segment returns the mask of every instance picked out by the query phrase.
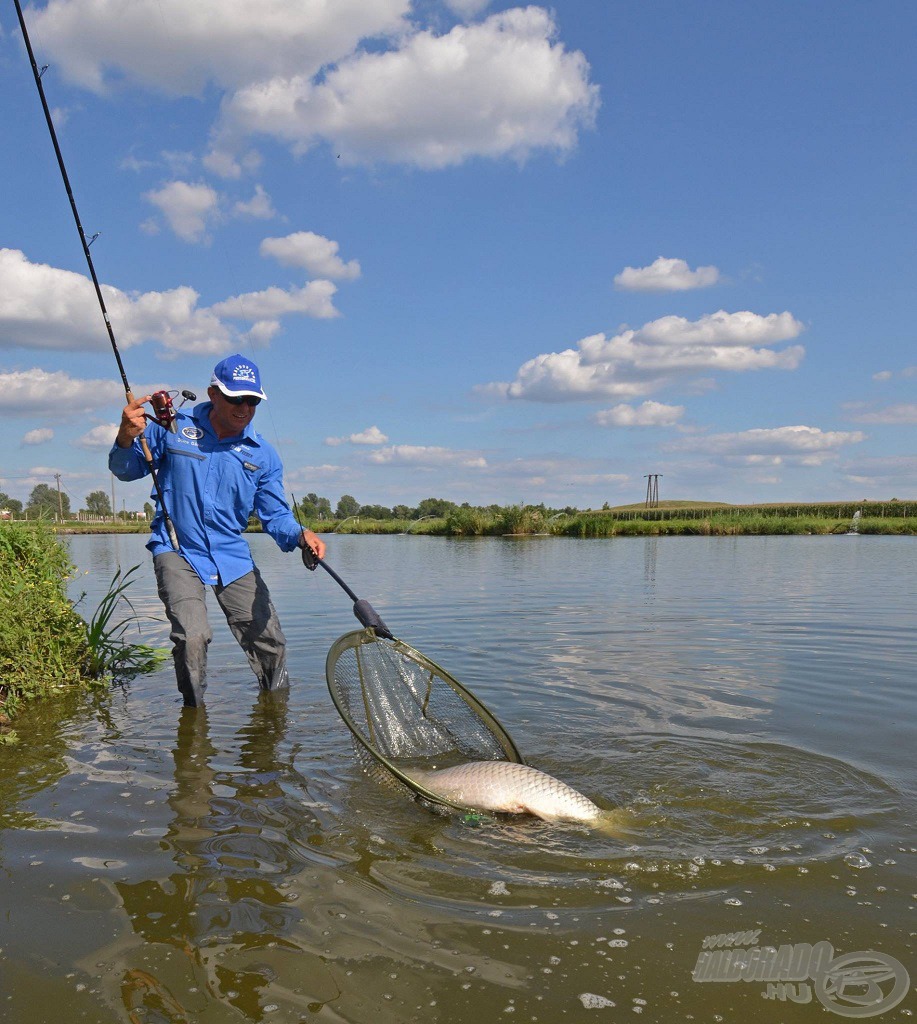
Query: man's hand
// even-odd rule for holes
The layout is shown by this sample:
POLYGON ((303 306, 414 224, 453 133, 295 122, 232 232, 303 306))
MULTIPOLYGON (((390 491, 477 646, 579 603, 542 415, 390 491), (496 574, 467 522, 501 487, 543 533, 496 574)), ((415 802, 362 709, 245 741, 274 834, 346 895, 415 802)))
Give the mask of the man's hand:
POLYGON ((325 543, 313 532, 309 530, 303 530, 300 539, 299 546, 303 548, 308 547, 319 559, 324 558, 326 547, 325 543))
POLYGON ((122 448, 129 448, 134 439, 143 433, 145 428, 145 414, 142 406, 151 399, 151 394, 131 401, 123 409, 121 422, 116 439, 117 445, 122 448))

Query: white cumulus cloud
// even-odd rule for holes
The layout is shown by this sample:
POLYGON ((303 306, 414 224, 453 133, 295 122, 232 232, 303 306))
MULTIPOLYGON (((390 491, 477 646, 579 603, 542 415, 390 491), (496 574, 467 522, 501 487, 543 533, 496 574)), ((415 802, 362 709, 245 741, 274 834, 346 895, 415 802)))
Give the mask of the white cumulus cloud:
POLYGON ((602 333, 583 338, 574 349, 539 355, 521 365, 513 382, 485 384, 475 389, 482 394, 514 399, 550 402, 643 396, 702 372, 746 372, 763 369, 796 369, 805 353, 802 345, 775 350, 772 346, 797 337, 804 327, 788 312, 760 315, 746 311, 730 313, 721 310, 692 321, 672 315, 648 323, 636 330, 627 329, 610 338, 602 333))
POLYGON ((755 428, 740 432, 698 436, 671 443, 668 448, 673 451, 693 451, 722 458, 748 466, 791 464, 816 467, 835 457, 841 448, 864 441, 866 435, 860 432, 823 431, 819 428, 803 425, 794 425, 775 428, 755 428))
POLYGON ((22 440, 22 444, 31 446, 46 443, 53 439, 54 435, 54 431, 49 428, 39 428, 28 431, 24 434, 22 440))
POLYGON ((247 0, 158 0, 153 4, 116 0, 50 0, 46 7, 31 14, 33 33, 71 81, 100 93, 123 77, 171 95, 198 95, 208 83, 230 89, 267 77, 300 73, 310 75, 352 53, 362 39, 388 36, 404 31, 411 0, 260 0, 256 5, 247 0))
POLYGON ((532 5, 495 14, 479 24, 457 26, 443 36, 426 30, 403 36, 396 50, 357 52, 330 69, 320 81, 303 72, 250 83, 225 101, 216 142, 254 133, 263 133, 288 142, 297 152, 325 139, 347 163, 397 162, 433 169, 456 165, 473 156, 526 158, 536 148, 567 152, 576 144, 580 129, 591 126, 598 106, 598 88, 589 83, 589 66, 582 52, 569 52, 556 38, 557 28, 549 12, 532 5))
POLYGON ((482 469, 487 467, 486 459, 478 453, 451 449, 435 446, 403 445, 395 445, 378 449, 370 454, 369 461, 378 464, 408 466, 424 469, 457 466, 455 467, 482 469))
POLYGON ((204 183, 190 183, 176 180, 168 183, 159 189, 148 191, 143 197, 161 211, 173 232, 185 242, 194 243, 208 240, 207 231, 219 216, 220 197, 212 187, 204 183))
POLYGON ((331 446, 336 446, 347 443, 362 445, 380 445, 385 443, 388 439, 387 435, 381 432, 377 426, 373 425, 365 430, 342 437, 326 437, 325 444, 331 446))
POLYGON ((76 446, 94 450, 108 450, 112 446, 120 424, 111 423, 98 425, 82 435, 75 442, 76 446))
POLYGON ((260 184, 256 184, 254 193, 250 200, 236 202, 233 207, 234 215, 247 218, 267 220, 274 218, 278 215, 271 198, 260 184))
POLYGON ((610 409, 601 411, 595 415, 594 419, 600 426, 625 427, 673 426, 684 415, 684 407, 668 405, 653 401, 646 401, 637 407, 626 404, 620 404, 610 409))
POLYGON ((701 266, 692 271, 685 260, 660 256, 649 266, 640 268, 628 267, 615 276, 614 281, 616 287, 621 290, 657 292, 682 291, 708 287, 717 283, 720 279, 719 270, 714 266, 701 266))
POLYGON ((260 244, 260 255, 272 257, 283 265, 301 268, 311 275, 333 279, 354 279, 360 276, 361 270, 359 262, 354 259, 346 263, 338 256, 339 246, 337 242, 310 231, 299 231, 286 236, 265 238, 260 244))
MULTIPOLYGON (((300 288, 283 289, 275 287, 230 298, 211 307, 198 306, 199 294, 187 285, 161 292, 127 293, 103 283, 101 287, 119 348, 126 349, 146 341, 158 342, 170 354, 225 354, 242 335, 221 317, 256 320, 250 334, 265 341, 279 329, 278 317, 300 314, 323 319, 339 315, 332 302, 336 287, 329 281, 313 281, 300 288)), ((105 350, 110 344, 92 284, 87 276, 41 264, 31 263, 20 250, 0 249, 0 347, 54 350, 105 350)))
POLYGON ((275 286, 259 291, 240 294, 214 304, 210 310, 219 316, 249 319, 257 321, 272 320, 279 316, 296 313, 308 315, 317 318, 332 318, 340 315, 331 300, 337 289, 333 283, 323 280, 309 281, 305 286, 285 289, 275 286))
MULTIPOLYGON (((525 158, 532 150, 544 148, 566 153, 576 142, 579 130, 592 124, 598 103, 598 88, 589 82, 589 67, 582 53, 565 50, 550 12, 534 5, 496 13, 477 24, 459 25, 441 36, 424 27, 410 0, 266 0, 159 0, 154 4, 113 0, 53 0, 31 14, 35 36, 69 80, 101 94, 126 80, 168 95, 203 95, 207 87, 222 91, 223 99, 206 167, 226 178, 238 178, 244 168, 236 154, 246 148, 244 137, 253 133, 269 134, 300 150, 323 140, 347 162, 393 161, 432 168, 453 165, 475 156, 525 158)), ((485 0, 448 0, 453 13, 465 19, 485 9, 485 0)))
POLYGON ((62 410, 79 411, 112 405, 119 401, 123 406, 124 392, 113 380, 99 379, 77 379, 62 371, 48 372, 38 368, 0 373, 0 412, 4 415, 28 415, 52 413, 60 414, 62 410))

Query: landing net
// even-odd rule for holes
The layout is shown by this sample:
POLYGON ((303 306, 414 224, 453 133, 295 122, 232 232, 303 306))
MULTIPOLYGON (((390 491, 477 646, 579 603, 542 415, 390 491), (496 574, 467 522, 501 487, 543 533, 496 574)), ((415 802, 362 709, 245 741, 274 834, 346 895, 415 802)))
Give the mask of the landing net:
POLYGON ((335 641, 326 660, 326 677, 333 702, 353 735, 359 759, 376 776, 380 765, 394 778, 432 802, 457 806, 432 794, 412 777, 412 768, 444 767, 469 761, 500 760, 523 762, 513 740, 484 705, 450 674, 403 641, 379 638, 371 627, 346 634, 335 641))

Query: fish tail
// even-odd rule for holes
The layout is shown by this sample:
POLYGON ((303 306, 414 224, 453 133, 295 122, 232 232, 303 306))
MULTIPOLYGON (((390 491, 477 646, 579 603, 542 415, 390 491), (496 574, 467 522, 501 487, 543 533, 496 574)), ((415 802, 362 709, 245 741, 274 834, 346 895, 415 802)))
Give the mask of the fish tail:
POLYGON ((593 830, 603 835, 615 838, 629 838, 635 834, 631 817, 623 808, 617 808, 613 810, 602 810, 596 818, 592 825, 593 830))

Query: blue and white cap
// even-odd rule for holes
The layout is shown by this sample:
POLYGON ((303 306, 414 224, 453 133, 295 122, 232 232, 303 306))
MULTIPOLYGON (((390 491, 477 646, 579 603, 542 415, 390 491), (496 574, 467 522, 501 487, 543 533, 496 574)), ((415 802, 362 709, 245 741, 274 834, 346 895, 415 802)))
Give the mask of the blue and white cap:
POLYGON ((261 386, 260 373, 255 363, 240 354, 233 354, 225 358, 215 366, 210 384, 217 387, 225 395, 230 397, 241 396, 252 396, 267 400, 261 386))

